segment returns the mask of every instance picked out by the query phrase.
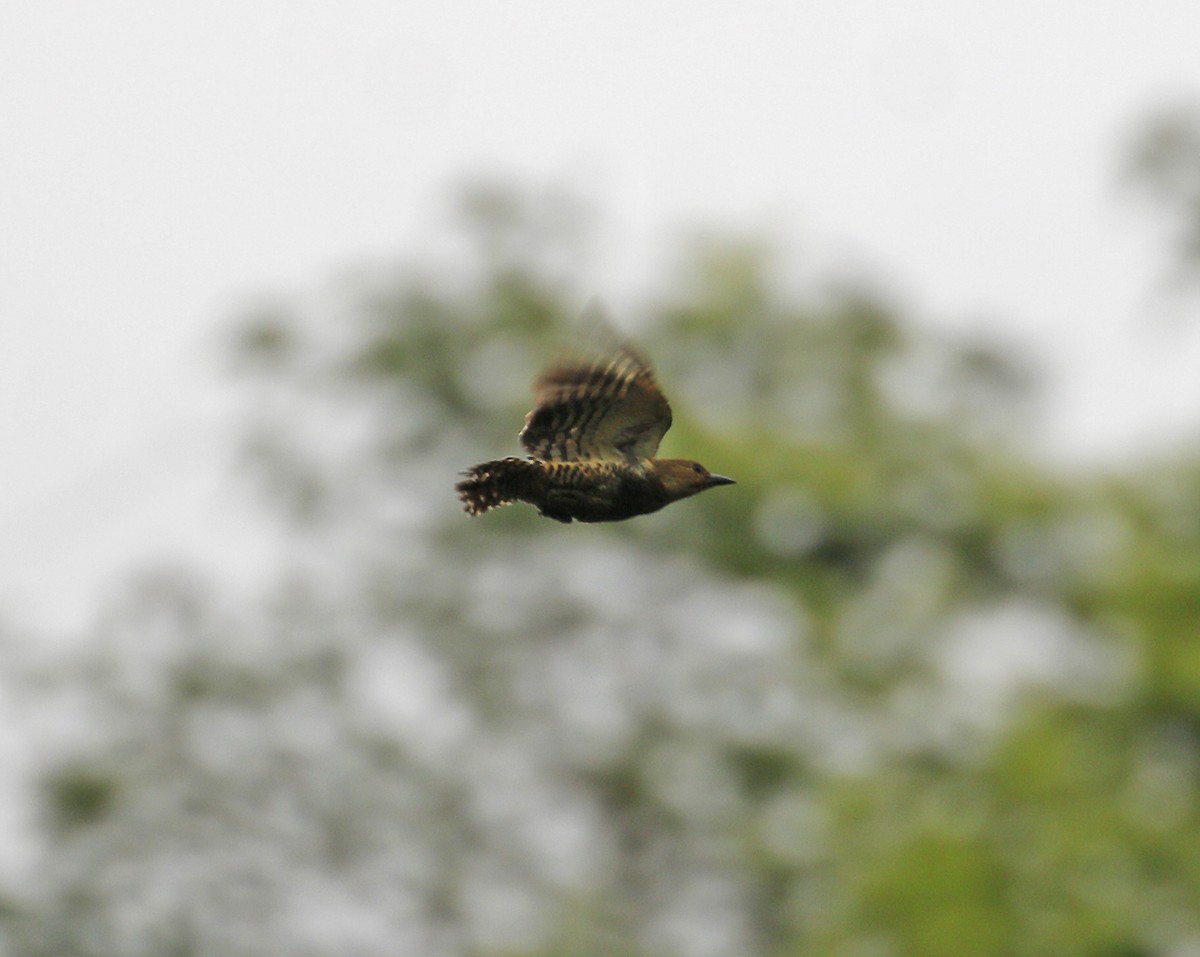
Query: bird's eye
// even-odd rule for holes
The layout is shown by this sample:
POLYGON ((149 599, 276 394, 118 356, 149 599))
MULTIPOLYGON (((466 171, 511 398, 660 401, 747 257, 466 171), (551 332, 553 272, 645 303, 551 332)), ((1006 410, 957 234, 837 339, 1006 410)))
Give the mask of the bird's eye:
POLYGON ((699 463, 694 463, 692 467, 693 471, 698 474, 704 474, 704 469, 699 463))

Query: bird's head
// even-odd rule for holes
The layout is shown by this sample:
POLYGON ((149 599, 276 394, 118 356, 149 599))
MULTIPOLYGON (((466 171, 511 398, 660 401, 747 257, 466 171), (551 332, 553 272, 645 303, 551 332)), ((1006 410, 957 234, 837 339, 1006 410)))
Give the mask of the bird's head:
POLYGON ((664 459, 655 461, 655 472, 662 483, 671 501, 685 498, 712 487, 735 484, 733 479, 711 473, 698 462, 680 459, 664 459))

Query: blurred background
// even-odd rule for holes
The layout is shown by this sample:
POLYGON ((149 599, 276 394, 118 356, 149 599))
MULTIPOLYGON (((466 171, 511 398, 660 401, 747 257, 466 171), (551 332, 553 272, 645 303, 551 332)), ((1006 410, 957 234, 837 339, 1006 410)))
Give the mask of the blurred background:
POLYGON ((561 4, 210 3, 196 7, 110 1, 6 9, 0 37, 0 290, 3 489, 0 530, 0 956, 243 955, 756 957, 760 955, 1190 957, 1200 955, 1200 154, 1200 10, 1192 3, 929 3, 561 4), (460 468, 516 452, 536 368, 575 340, 584 303, 599 293, 620 330, 647 349, 676 413, 663 453, 697 458, 739 484, 615 527, 559 526, 520 506, 468 521, 451 490, 460 468))

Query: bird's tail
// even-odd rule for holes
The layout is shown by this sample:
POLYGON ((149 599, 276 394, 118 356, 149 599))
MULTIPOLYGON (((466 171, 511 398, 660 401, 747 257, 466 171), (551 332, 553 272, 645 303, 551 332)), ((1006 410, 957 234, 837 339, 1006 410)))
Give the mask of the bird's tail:
POLYGON ((467 513, 474 516, 515 501, 536 501, 536 495, 542 483, 543 473, 536 463, 527 459, 510 457, 476 465, 463 474, 467 476, 455 486, 467 513))

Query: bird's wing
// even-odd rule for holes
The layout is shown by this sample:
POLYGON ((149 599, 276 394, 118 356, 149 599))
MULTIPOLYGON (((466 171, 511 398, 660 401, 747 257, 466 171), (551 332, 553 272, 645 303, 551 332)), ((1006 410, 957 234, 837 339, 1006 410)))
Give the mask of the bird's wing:
POLYGON ((608 362, 567 362, 551 367, 536 380, 534 408, 528 413, 520 438, 525 448, 536 458, 564 461, 587 459, 635 461, 653 457, 671 422, 671 408, 656 384, 649 363, 630 347, 622 344, 608 362))

